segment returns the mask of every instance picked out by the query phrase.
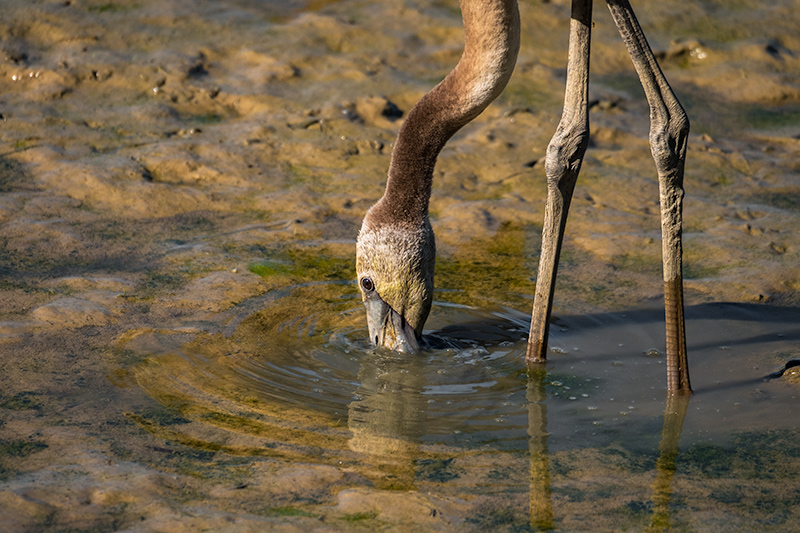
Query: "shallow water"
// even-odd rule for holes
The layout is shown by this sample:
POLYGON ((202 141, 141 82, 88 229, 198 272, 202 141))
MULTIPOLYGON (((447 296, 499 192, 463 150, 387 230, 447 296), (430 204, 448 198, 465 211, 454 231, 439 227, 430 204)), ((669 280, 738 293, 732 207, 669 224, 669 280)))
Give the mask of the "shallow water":
POLYGON ((422 491, 430 497, 470 501, 479 495, 487 509, 474 523, 573 529, 591 518, 599 528, 637 528, 647 524, 700 528, 723 523, 739 527, 786 526, 796 506, 794 484, 799 467, 796 442, 800 429, 794 410, 799 390, 787 379, 763 379, 777 368, 773 361, 799 356, 800 311, 743 304, 707 304, 687 308, 695 394, 681 407, 681 424, 665 424, 664 355, 655 347, 663 343, 663 311, 645 310, 557 318, 551 342, 551 359, 545 368, 525 372, 520 363, 524 358, 528 317, 507 308, 491 312, 453 304, 435 303, 426 340, 430 348, 414 356, 372 350, 366 342, 360 307, 346 285, 314 283, 278 291, 236 307, 192 330, 141 332, 125 346, 144 355, 141 363, 130 370, 131 380, 181 419, 128 414, 146 431, 199 449, 220 450, 235 456, 263 456, 339 467, 362 475, 363 486, 396 491, 422 491), (320 312, 275 320, 321 294, 332 304, 320 312), (762 492, 757 506, 743 503, 753 489, 762 492), (667 466, 655 460, 674 442, 667 466), (725 497, 708 498, 709 482, 725 497), (653 474, 659 482, 648 490, 653 474), (769 512, 757 510, 769 501, 769 512))
MULTIPOLYGON (((344 297, 339 305, 310 316, 295 316, 283 323, 272 320, 286 306, 296 309, 304 303, 299 293, 334 291, 342 285, 310 285, 283 290, 284 297, 259 298, 256 307, 267 306, 251 316, 240 316, 255 306, 249 301, 202 326, 202 332, 173 331, 139 332, 125 348, 139 350, 146 356, 141 366, 131 370, 138 385, 157 398, 168 396, 180 412, 219 388, 236 391, 237 398, 292 412, 304 408, 321 420, 348 420, 350 427, 375 426, 374 431, 414 442, 472 447, 491 445, 508 452, 527 449, 528 390, 531 379, 519 362, 524 359, 529 316, 509 309, 492 312, 456 305, 436 304, 426 335, 427 351, 414 357, 371 349, 364 335, 361 306, 344 297)), ((555 450, 569 449, 572 441, 599 447, 620 436, 620 427, 661 417, 664 403, 664 354, 656 347, 663 343, 661 311, 641 311, 558 318, 551 342, 551 359, 543 378, 553 429, 563 434, 555 450)), ((686 439, 689 444, 704 441, 726 445, 734 419, 736 431, 798 428, 790 409, 797 392, 794 386, 764 378, 781 366, 775 362, 796 354, 800 331, 800 314, 795 309, 767 308, 742 304, 708 304, 688 308, 689 337, 703 340, 692 343, 693 411, 686 423, 686 439)))
POLYGON ((634 2, 641 21, 692 121, 686 185, 684 270, 693 397, 687 404, 665 399, 657 187, 647 144, 647 106, 605 9, 596 8, 592 60, 592 141, 576 191, 562 256, 549 363, 543 372, 525 372, 522 362, 541 234, 545 186, 542 157, 561 110, 569 6, 566 2, 522 3, 523 39, 519 64, 504 95, 449 143, 438 161, 430 212, 437 239, 437 299, 425 333, 431 348, 413 359, 370 349, 362 309, 354 283, 354 239, 365 210, 380 196, 400 116, 457 62, 463 41, 455 2, 97 0, 8 0, 0 26, 0 501, 4 531, 344 530, 463 530, 588 529, 791 530, 798 521, 797 366, 773 381, 762 378, 798 357, 800 265, 800 46, 797 2, 634 2))

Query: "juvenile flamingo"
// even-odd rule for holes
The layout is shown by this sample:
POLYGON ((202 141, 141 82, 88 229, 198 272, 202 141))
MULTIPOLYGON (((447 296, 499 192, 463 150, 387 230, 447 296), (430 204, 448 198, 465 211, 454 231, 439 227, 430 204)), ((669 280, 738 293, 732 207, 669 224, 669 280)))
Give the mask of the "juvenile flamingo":
MULTIPOLYGON (((384 195, 366 214, 357 241, 357 276, 366 310, 370 339, 375 345, 405 352, 418 351, 423 328, 432 303, 435 247, 428 211, 435 161, 449 137, 477 116, 503 91, 513 71, 519 47, 520 22, 516 0, 460 0, 465 32, 465 51, 455 68, 414 106, 403 123, 394 146, 384 195)), ((648 100, 651 122, 649 139, 659 178, 667 349, 667 387, 669 393, 691 393, 684 329, 681 232, 684 167, 690 121, 664 76, 627 0, 607 0, 608 7, 632 60, 648 100)), ((588 95, 592 0, 573 0, 564 112, 547 150, 545 166, 548 188, 543 238, 526 360, 530 365, 546 361, 548 332, 558 261, 570 202, 589 138, 588 95)))

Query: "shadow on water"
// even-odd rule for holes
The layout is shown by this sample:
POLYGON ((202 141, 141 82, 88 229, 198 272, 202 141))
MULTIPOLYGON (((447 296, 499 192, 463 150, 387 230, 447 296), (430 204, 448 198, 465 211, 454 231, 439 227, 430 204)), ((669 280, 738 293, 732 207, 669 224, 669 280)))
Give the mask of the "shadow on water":
MULTIPOLYGON (((426 335, 431 348, 416 357, 373 350, 366 342, 362 308, 348 283, 311 283, 268 293, 202 323, 187 324, 179 330, 138 330, 129 332, 119 346, 137 362, 125 370, 128 378, 176 416, 156 418, 137 412, 128 416, 156 436, 195 448, 241 456, 268 457, 284 461, 328 464, 353 470, 378 489, 428 491, 476 502, 468 520, 482 526, 517 523, 536 530, 578 526, 572 521, 592 510, 607 514, 608 525, 659 529, 692 522, 685 500, 707 492, 708 463, 724 465, 713 480, 719 494, 743 494, 714 508, 724 522, 724 512, 749 513, 741 486, 762 475, 742 466, 747 456, 770 450, 770 483, 798 474, 798 458, 784 445, 800 435, 793 411, 798 388, 783 378, 766 381, 762 378, 799 355, 800 310, 744 304, 703 304, 687 309, 692 376, 697 392, 691 399, 666 396, 663 348, 663 311, 646 310, 556 318, 551 339, 551 359, 546 367, 525 371, 523 362, 529 316, 509 309, 486 311, 453 304, 435 304, 426 335), (485 503, 483 497, 499 495, 504 503, 485 503), (675 475, 682 479, 677 500, 673 489, 675 475), (641 499, 645 487, 652 496, 641 499)), ((765 496, 773 506, 785 507, 781 491, 765 496)))

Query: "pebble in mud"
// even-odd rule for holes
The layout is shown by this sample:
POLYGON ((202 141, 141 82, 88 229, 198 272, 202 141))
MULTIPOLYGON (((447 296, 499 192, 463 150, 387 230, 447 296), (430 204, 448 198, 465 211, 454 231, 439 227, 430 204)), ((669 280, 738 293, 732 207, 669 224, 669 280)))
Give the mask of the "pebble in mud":
POLYGON ((104 306, 88 300, 72 297, 63 297, 41 306, 32 311, 31 315, 39 321, 50 326, 65 327, 100 326, 107 325, 113 321, 114 317, 110 310, 104 306))

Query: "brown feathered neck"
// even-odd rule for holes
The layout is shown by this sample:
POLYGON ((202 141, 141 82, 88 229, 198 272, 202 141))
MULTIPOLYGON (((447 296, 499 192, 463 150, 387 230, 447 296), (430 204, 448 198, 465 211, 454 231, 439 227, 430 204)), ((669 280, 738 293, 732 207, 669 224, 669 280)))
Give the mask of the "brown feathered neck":
POLYGON ((401 128, 393 150, 385 194, 369 213, 374 224, 390 223, 420 228, 427 218, 435 163, 439 153, 447 141, 463 126, 480 114, 501 92, 511 76, 519 47, 519 15, 515 0, 460 0, 465 31, 465 49, 460 61, 451 73, 419 101, 409 113, 401 128))

